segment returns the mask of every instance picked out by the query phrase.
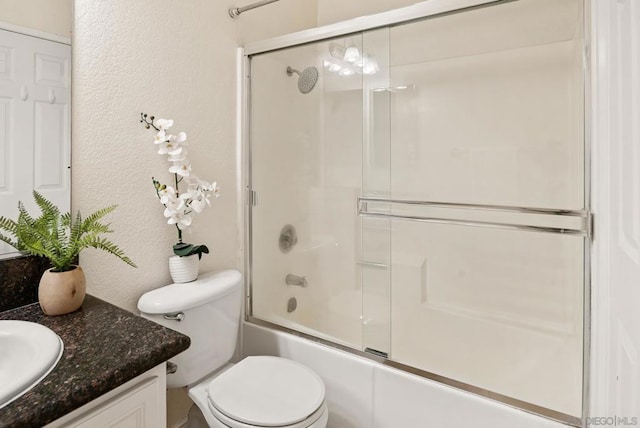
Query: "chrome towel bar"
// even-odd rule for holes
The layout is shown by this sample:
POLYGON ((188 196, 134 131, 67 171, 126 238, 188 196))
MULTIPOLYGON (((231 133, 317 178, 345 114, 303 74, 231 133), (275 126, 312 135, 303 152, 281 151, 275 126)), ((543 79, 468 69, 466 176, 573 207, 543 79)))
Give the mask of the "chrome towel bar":
POLYGON ((589 212, 586 210, 566 210, 542 208, 522 207, 507 206, 457 203, 441 202, 393 199, 370 197, 358 197, 358 203, 367 202, 374 202, 398 204, 409 205, 416 205, 433 207, 438 208, 452 208, 508 212, 512 212, 534 214, 557 215, 579 217, 587 218, 589 212))
POLYGON ((377 198, 373 197, 357 197, 357 204, 358 214, 363 217, 380 218, 390 218, 431 223, 458 225, 476 227, 495 228, 511 230, 540 232, 590 237, 592 228, 591 213, 586 210, 564 210, 541 208, 519 207, 492 205, 455 203, 445 203, 429 201, 423 201, 377 198), (463 220, 444 217, 400 214, 398 213, 369 211, 368 202, 407 205, 413 205, 436 208, 446 208, 504 212, 512 213, 536 214, 569 217, 579 217, 584 220, 581 228, 569 228, 551 227, 476 220, 463 220))

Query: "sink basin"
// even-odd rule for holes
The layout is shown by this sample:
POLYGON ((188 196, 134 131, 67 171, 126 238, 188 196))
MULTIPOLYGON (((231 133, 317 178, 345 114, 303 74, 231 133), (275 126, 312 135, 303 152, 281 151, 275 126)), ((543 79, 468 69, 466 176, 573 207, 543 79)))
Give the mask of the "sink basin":
POLYGON ((59 336, 48 328, 39 324, 30 322, 13 320, 0 320, 0 409, 18 398, 40 382, 51 372, 61 358, 63 350, 63 343, 59 336))

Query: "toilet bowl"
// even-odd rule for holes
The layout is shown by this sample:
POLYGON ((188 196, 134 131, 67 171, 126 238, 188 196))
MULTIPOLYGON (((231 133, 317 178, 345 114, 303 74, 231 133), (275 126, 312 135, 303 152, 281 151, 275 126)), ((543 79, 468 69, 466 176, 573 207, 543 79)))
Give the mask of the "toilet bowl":
POLYGON ((257 356, 248 357, 236 364, 228 366, 224 371, 206 378, 188 389, 189 396, 200 409, 207 409, 202 412, 210 427, 252 428, 260 427, 303 428, 325 428, 328 417, 328 413, 323 382, 314 372, 297 362, 277 357, 257 356))
POLYGON ((191 347, 170 361, 176 365, 176 372, 166 376, 168 388, 186 386, 190 397, 199 408, 208 426, 215 428, 257 428, 264 427, 293 428, 325 428, 328 420, 328 410, 325 399, 325 389, 322 379, 309 368, 295 361, 273 356, 250 356, 233 365, 229 362, 236 349, 241 310, 242 288, 242 275, 238 271, 230 270, 200 275, 199 279, 189 283, 168 285, 144 294, 137 303, 142 316, 187 335, 191 338, 191 347))

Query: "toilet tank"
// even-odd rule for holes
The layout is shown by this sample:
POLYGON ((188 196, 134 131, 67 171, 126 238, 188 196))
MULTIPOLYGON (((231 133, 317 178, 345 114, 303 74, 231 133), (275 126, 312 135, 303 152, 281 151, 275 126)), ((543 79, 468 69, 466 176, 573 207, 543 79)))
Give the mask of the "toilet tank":
POLYGON ((170 360, 178 366, 176 372, 167 376, 167 388, 174 388, 190 385, 221 367, 229 361, 235 352, 238 336, 242 302, 242 275, 236 270, 229 270, 202 274, 194 282, 168 285, 146 293, 138 300, 138 309, 142 316, 160 324, 189 336, 192 342, 188 349, 170 360))

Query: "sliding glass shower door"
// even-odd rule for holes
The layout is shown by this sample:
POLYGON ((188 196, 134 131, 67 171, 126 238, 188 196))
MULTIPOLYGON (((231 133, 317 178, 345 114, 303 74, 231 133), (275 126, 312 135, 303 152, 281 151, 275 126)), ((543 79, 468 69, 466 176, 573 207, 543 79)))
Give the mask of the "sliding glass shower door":
POLYGON ((362 36, 358 35, 252 56, 251 61, 251 187, 258 199, 252 209, 252 312, 255 317, 360 350, 362 343, 361 320, 362 300, 359 258, 360 220, 355 209, 355 201, 360 194, 362 175, 362 74, 343 70, 340 64, 348 48, 362 49, 362 36))
POLYGON ((251 317, 384 359, 390 365, 565 421, 577 421, 582 416, 585 285, 588 281, 589 207, 586 184, 584 122, 583 5, 582 0, 519 0, 366 31, 357 34, 251 56, 251 189, 256 195, 251 211, 251 317))
POLYGON ((390 202, 364 208, 365 213, 389 212, 391 220, 391 356, 392 360, 506 396, 570 415, 582 415, 583 298, 586 215, 584 176, 582 7, 579 1, 554 1, 525 0, 389 28, 390 78, 388 104, 390 131, 390 202))

